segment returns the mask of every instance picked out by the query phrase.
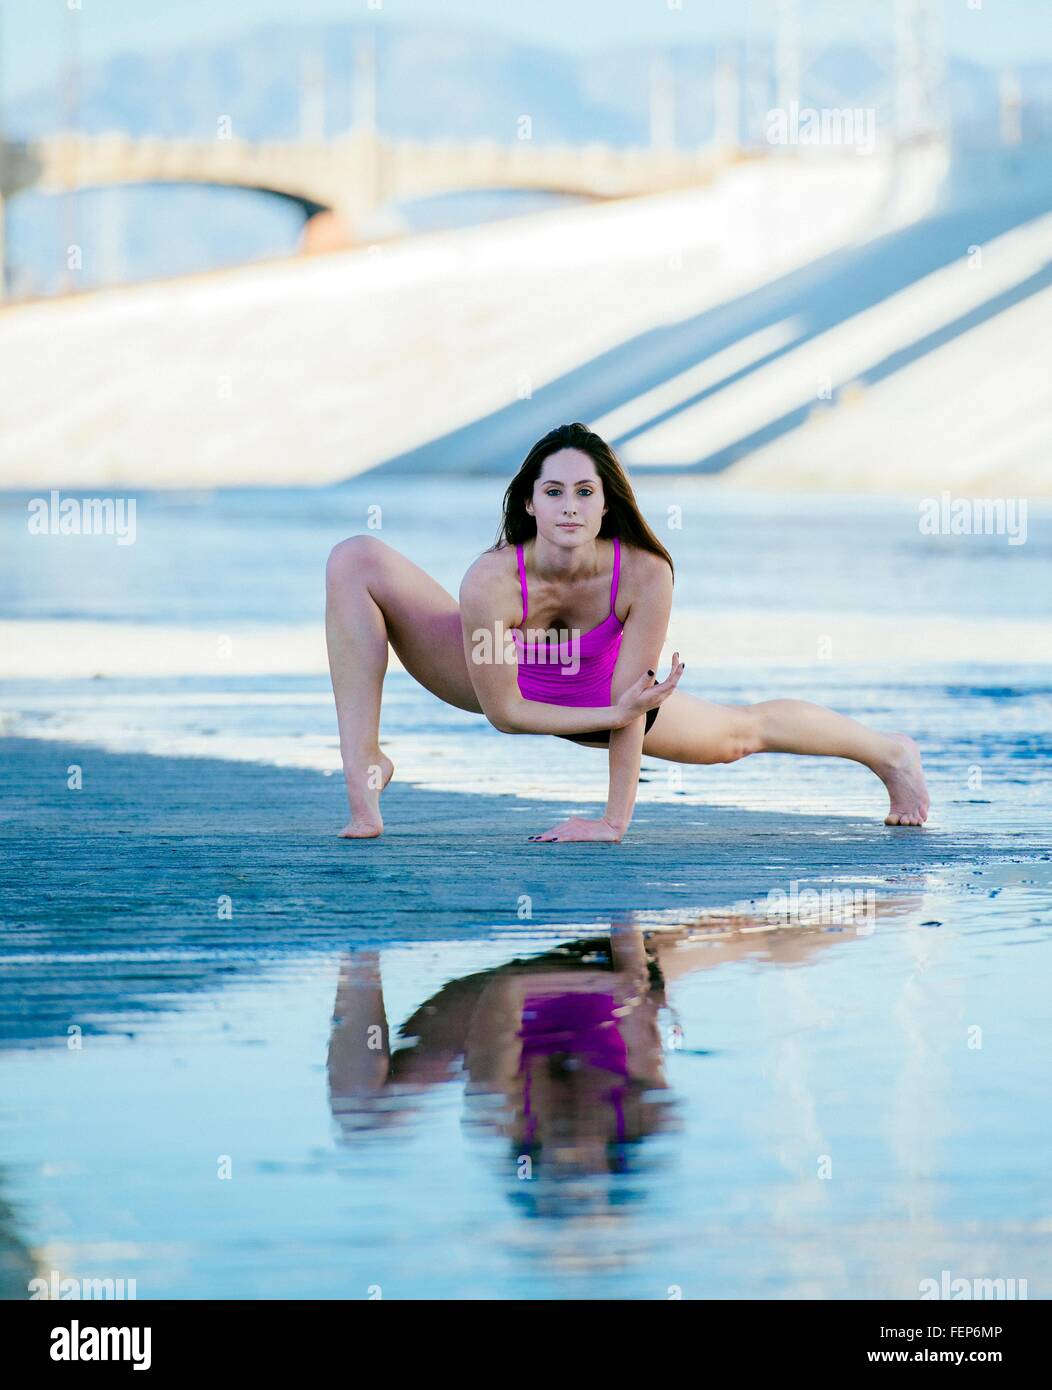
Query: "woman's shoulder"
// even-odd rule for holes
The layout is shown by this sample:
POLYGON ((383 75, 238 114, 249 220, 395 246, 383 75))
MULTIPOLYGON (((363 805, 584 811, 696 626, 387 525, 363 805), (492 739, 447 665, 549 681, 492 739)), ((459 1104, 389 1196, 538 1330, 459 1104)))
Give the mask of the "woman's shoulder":
POLYGON ((643 583, 660 582, 664 575, 672 575, 666 558, 621 537, 619 544, 620 551, 621 577, 627 580, 643 583))
POLYGON ((636 601, 657 601, 672 588, 672 571, 664 557, 644 548, 622 539, 620 543, 621 564, 618 585, 617 609, 622 609, 622 599, 629 612, 636 601))
POLYGON ((515 546, 504 542, 497 546, 490 548, 478 555, 466 571, 461 582, 461 594, 475 594, 488 593, 503 600, 505 587, 510 598, 519 594, 518 566, 515 546))
POLYGON ((500 544, 486 549, 472 561, 465 573, 465 579, 470 575, 479 575, 491 578, 506 572, 517 573, 516 546, 507 542, 501 542, 500 544))

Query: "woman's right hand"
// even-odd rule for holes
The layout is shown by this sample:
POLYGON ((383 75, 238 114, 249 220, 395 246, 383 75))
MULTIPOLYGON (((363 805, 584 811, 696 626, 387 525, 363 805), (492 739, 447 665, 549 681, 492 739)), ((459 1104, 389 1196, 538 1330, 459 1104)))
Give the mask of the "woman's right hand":
POLYGON ((673 653, 671 673, 665 681, 657 684, 655 675, 648 671, 622 693, 615 706, 619 713, 619 722, 613 727, 624 727, 650 709, 660 706, 676 687, 686 665, 679 660, 679 654, 677 650, 673 653))

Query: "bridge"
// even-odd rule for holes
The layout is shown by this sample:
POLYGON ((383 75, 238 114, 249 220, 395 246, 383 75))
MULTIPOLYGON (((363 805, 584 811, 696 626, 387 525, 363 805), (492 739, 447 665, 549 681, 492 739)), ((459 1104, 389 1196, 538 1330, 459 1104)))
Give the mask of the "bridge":
POLYGON ((740 155, 732 145, 711 146, 695 151, 641 147, 618 149, 601 144, 538 146, 527 140, 505 146, 495 141, 455 142, 396 141, 359 128, 333 140, 248 142, 219 136, 201 140, 132 137, 118 132, 92 136, 64 132, 33 141, 0 143, 0 250, 4 200, 26 190, 57 193, 83 189, 147 183, 190 184, 246 188, 290 200, 301 207, 306 219, 324 210, 336 214, 351 239, 370 212, 387 203, 441 193, 488 189, 542 190, 602 199, 629 197, 698 185, 740 155))

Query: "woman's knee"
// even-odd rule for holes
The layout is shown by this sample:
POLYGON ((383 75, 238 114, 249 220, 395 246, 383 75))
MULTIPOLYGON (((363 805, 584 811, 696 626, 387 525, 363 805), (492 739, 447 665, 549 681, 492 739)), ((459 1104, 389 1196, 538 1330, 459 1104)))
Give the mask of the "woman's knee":
POLYGON ((730 706, 731 716, 725 736, 723 762, 732 762, 764 750, 764 712, 757 706, 730 706))
POLYGON ((377 537, 365 533, 349 537, 336 544, 329 553, 326 569, 327 587, 341 587, 352 579, 368 579, 374 572, 387 545, 377 537))

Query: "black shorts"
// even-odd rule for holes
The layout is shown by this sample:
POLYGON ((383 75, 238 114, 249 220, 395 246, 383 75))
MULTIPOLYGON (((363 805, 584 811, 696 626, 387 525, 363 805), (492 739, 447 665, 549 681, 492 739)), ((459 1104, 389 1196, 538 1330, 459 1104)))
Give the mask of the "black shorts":
MULTIPOLYGON (((583 742, 598 743, 609 745, 611 731, 607 728, 574 735, 555 735, 579 743, 583 742)), ((658 714, 660 707, 654 707, 646 712, 645 721, 645 733, 649 732, 658 714)))

